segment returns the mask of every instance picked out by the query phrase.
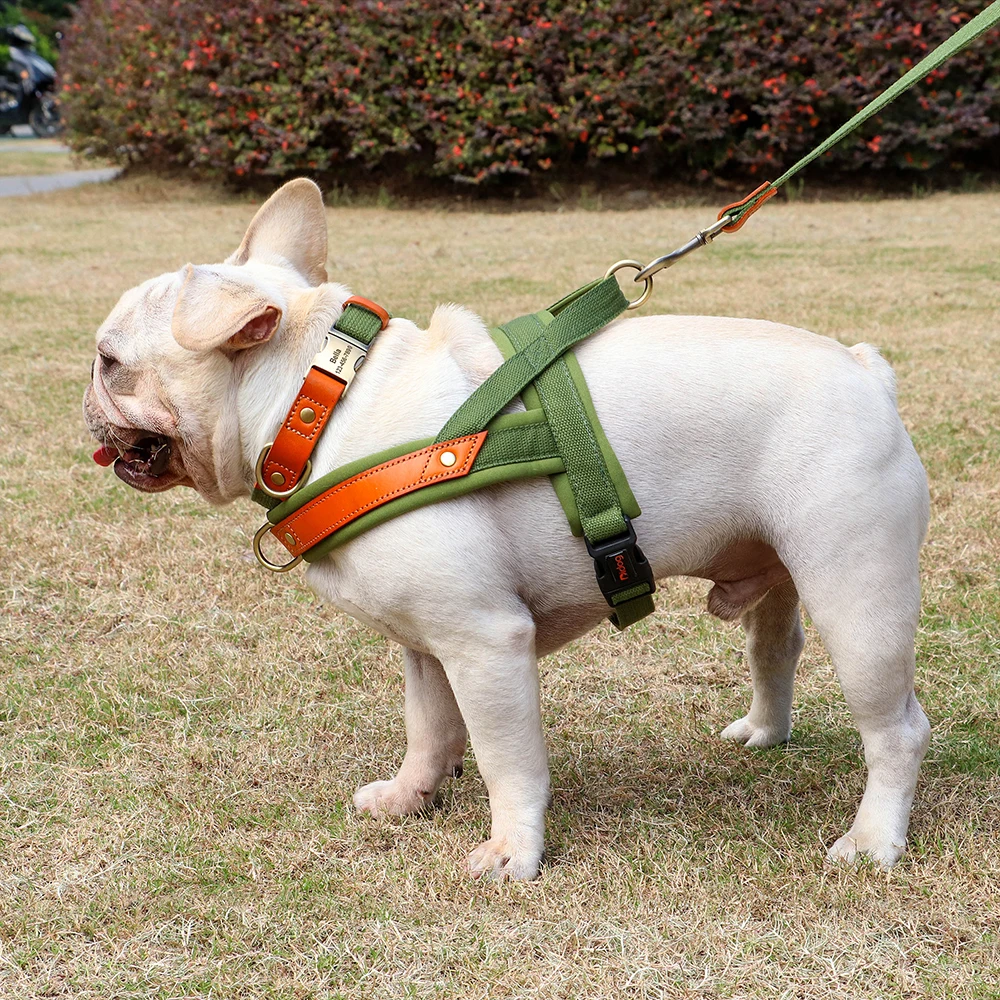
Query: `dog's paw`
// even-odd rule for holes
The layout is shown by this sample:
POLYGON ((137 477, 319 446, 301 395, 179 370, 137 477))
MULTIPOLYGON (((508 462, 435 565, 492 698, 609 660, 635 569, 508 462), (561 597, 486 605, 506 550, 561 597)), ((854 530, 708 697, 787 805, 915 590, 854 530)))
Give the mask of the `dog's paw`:
POLYGON ((719 735, 723 739, 738 742, 748 747, 761 748, 773 747, 788 742, 791 732, 791 725, 773 726, 764 726, 753 723, 748 715, 734 722, 725 728, 719 735))
POLYGON ((434 798, 434 791, 423 789, 413 785, 400 783, 397 778, 390 781, 377 781, 366 785, 357 790, 353 797, 354 806, 360 812, 365 812, 375 815, 381 814, 402 816, 421 812, 430 808, 434 798))
POLYGON ((531 880, 539 874, 542 854, 541 849, 514 845, 508 838, 496 837, 489 840, 480 845, 470 854, 468 862, 471 874, 475 879, 484 876, 498 880, 508 879, 531 880))
POLYGON ((882 838, 872 835, 857 834, 852 831, 837 840, 828 851, 827 860, 832 863, 854 865, 865 856, 885 870, 894 866, 903 854, 906 843, 897 843, 888 838, 882 838))

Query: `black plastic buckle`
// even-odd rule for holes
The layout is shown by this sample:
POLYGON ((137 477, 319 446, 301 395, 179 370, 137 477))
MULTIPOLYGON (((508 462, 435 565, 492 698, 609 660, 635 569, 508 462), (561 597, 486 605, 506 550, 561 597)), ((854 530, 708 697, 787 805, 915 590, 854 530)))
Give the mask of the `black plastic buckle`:
POLYGON ((585 539, 589 555, 594 559, 597 582, 610 607, 615 607, 613 597, 640 584, 647 584, 651 595, 656 589, 652 569, 638 545, 635 531, 629 518, 625 516, 627 534, 594 544, 585 539))

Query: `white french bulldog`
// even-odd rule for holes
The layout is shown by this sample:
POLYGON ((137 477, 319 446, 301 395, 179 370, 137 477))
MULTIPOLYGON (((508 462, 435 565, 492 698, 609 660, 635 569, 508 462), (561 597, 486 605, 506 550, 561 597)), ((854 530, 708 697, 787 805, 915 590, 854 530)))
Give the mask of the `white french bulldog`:
MULTIPOLYGON (((620 319, 575 349, 599 416, 643 510, 638 536, 658 579, 681 574, 712 580, 708 611, 743 623, 754 696, 747 714, 720 735, 752 747, 774 747, 790 737, 794 673, 803 644, 800 600, 821 633, 862 736, 869 777, 854 825, 829 850, 830 859, 852 861, 862 854, 890 867, 903 852, 919 766, 929 743, 929 724, 914 694, 914 640, 919 614, 918 552, 928 523, 929 499, 924 471, 896 411, 893 373, 876 350, 862 343, 849 349, 829 339, 770 322, 726 318, 657 316, 620 319)), ((358 810, 405 815, 428 807, 445 778, 460 773, 468 735, 490 795, 492 834, 468 858, 472 873, 528 879, 539 874, 550 780, 540 715, 537 659, 592 628, 609 613, 582 539, 572 537, 552 486, 542 479, 518 481, 419 509, 374 528, 308 568, 308 582, 323 598, 404 646, 407 752, 396 777, 361 787, 353 799, 358 810)), ((187 484, 218 505, 250 494, 258 452, 272 439, 349 291, 326 280, 327 232, 321 193, 302 179, 286 184, 257 212, 238 250, 224 264, 188 266, 127 291, 96 334, 98 355, 84 400, 85 420, 102 446, 95 455, 128 484, 149 493, 187 484)), ((315 476, 386 448, 434 434, 502 359, 480 318, 451 304, 437 309, 426 332, 403 318, 390 321, 312 455, 315 476)))

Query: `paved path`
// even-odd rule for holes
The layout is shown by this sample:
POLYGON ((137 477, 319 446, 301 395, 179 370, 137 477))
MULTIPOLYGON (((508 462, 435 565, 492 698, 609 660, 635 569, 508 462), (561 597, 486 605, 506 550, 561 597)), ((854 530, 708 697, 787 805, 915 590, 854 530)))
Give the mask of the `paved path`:
MULTIPOLYGON (((0 197, 24 196, 69 188, 85 184, 110 180, 120 172, 119 168, 107 167, 35 176, 24 175, 0 176, 0 197)), ((0 156, 5 152, 64 154, 71 152, 68 147, 56 139, 39 139, 26 127, 15 127, 14 132, 0 138, 0 156)))
POLYGON ((108 181, 120 174, 120 168, 111 167, 54 174, 39 176, 20 176, 0 177, 0 197, 22 196, 49 192, 90 183, 108 181))

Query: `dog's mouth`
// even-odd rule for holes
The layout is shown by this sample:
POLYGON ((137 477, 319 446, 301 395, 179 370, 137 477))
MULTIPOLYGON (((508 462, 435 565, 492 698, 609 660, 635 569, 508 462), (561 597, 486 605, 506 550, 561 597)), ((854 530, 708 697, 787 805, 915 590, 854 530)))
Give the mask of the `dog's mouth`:
POLYGON ((103 466, 113 465, 116 476, 128 485, 146 492, 155 492, 175 486, 181 477, 169 471, 174 447, 170 439, 161 435, 146 435, 131 443, 118 442, 114 445, 102 445, 94 454, 94 461, 103 466))

